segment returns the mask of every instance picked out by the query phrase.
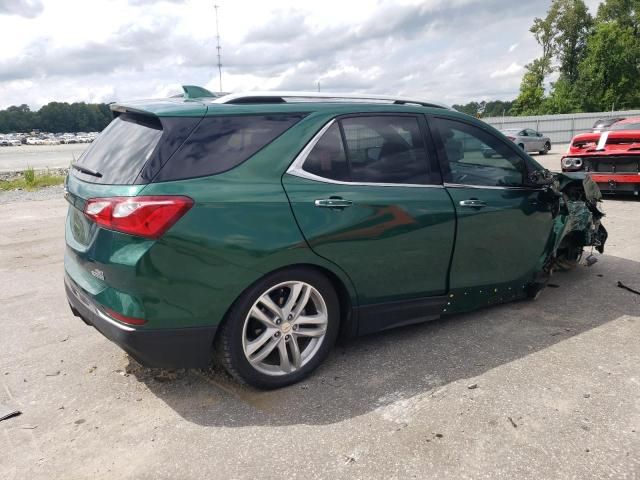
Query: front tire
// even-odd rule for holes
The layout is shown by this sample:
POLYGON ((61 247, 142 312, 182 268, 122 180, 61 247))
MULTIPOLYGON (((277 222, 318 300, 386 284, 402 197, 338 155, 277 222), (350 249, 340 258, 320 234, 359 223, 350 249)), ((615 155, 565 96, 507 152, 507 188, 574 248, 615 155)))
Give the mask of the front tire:
POLYGON ((300 381, 321 364, 334 344, 338 333, 340 312, 337 294, 327 278, 316 270, 305 268, 291 268, 271 274, 258 281, 240 296, 228 313, 217 337, 215 347, 218 360, 233 377, 242 382, 258 388, 267 389, 279 388, 300 381))
POLYGON ((551 146, 550 142, 546 142, 543 149, 539 153, 542 155, 546 155, 551 150, 551 146))

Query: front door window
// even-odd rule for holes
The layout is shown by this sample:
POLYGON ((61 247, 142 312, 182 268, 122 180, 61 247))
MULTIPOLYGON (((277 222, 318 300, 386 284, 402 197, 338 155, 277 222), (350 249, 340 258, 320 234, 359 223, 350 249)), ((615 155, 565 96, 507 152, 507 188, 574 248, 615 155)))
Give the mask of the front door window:
POLYGON ((495 187, 519 187, 523 185, 526 171, 524 160, 508 145, 496 136, 478 127, 459 121, 435 117, 431 121, 439 136, 437 144, 443 179, 447 183, 495 187))

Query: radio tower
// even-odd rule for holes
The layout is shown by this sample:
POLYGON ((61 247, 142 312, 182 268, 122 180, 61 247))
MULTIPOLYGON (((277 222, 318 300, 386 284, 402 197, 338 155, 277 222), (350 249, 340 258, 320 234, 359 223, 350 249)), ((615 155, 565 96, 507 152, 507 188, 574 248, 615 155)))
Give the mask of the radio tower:
POLYGON ((216 20, 216 33, 217 47, 216 45, 217 51, 217 65, 219 73, 219 91, 222 92, 222 72, 221 55, 220 36, 219 32, 218 15, 218 11, 219 5, 214 5, 216 20))

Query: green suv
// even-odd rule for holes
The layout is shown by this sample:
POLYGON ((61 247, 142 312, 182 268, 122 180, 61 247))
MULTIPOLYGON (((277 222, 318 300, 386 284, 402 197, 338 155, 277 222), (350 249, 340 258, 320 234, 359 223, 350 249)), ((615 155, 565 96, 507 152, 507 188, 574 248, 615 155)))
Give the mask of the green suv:
POLYGON ((70 205, 66 223, 65 286, 71 310, 146 366, 173 368, 204 367, 215 357, 235 378, 260 388, 277 388, 302 379, 321 363, 338 337, 354 336, 537 295, 553 271, 577 264, 584 246, 595 245, 601 252, 606 238, 597 204, 599 192, 584 176, 552 175, 490 125, 436 104, 397 98, 285 93, 256 93, 206 97, 203 89, 186 89, 183 98, 113 104, 114 119, 71 169, 66 182, 66 197, 70 205), (488 147, 495 153, 490 159, 482 154, 488 147))

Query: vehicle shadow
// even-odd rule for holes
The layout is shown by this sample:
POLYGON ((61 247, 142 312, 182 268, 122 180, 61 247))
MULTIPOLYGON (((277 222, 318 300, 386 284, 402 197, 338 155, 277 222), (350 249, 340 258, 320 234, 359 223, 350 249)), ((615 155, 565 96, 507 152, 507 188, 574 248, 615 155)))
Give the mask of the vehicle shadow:
POLYGON ((640 297, 617 286, 618 280, 637 289, 640 285, 640 263, 611 256, 601 256, 599 262, 591 267, 581 266, 573 272, 553 275, 549 286, 537 300, 512 303, 446 319, 384 332, 349 341, 336 347, 325 363, 309 378, 301 383, 275 391, 260 391, 238 385, 219 369, 166 372, 142 368, 131 359, 127 370, 187 421, 206 426, 239 427, 253 425, 331 424, 362 415, 400 400, 439 390, 450 383, 475 377, 499 366, 519 359, 626 315, 640 315, 640 297))

